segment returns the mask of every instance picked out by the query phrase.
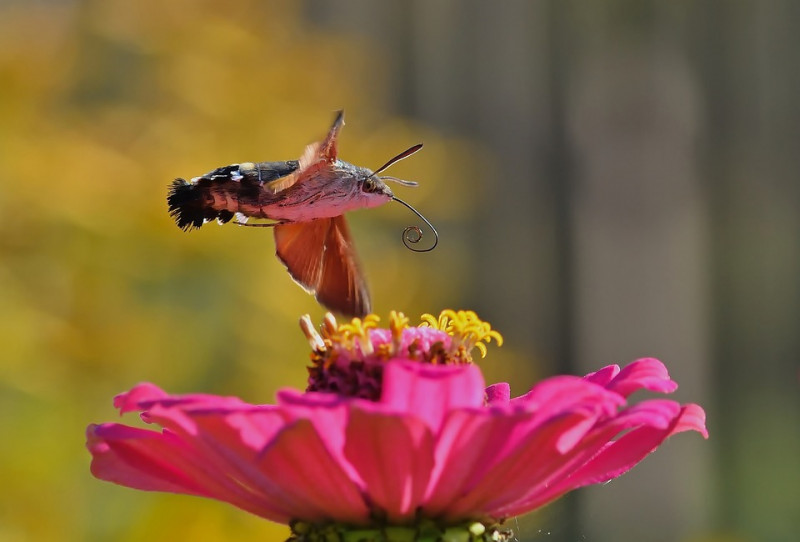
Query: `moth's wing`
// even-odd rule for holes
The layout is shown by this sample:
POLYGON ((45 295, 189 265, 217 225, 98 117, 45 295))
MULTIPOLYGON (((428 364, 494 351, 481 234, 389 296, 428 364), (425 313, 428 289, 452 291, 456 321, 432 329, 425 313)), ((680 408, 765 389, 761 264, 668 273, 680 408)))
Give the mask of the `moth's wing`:
POLYGON ((331 227, 327 234, 321 279, 315 298, 323 305, 348 316, 364 317, 371 312, 371 305, 367 285, 357 257, 346 220, 343 215, 331 219, 331 227))
POLYGON ((283 262, 292 278, 309 293, 314 294, 319 286, 323 265, 323 259, 327 234, 330 228, 329 219, 322 219, 313 221, 277 225, 273 228, 276 246, 276 255, 283 262))
POLYGON ((338 136, 344 123, 344 110, 338 112, 333 124, 324 140, 307 146, 303 154, 298 161, 299 165, 298 169, 286 176, 265 184, 265 188, 275 193, 285 190, 306 178, 310 177, 315 170, 328 167, 336 160, 338 152, 338 136))
POLYGON ((370 312, 370 300, 366 284, 355 253, 347 224, 343 216, 333 218, 316 220, 311 222, 277 225, 274 229, 276 244, 276 254, 286 266, 292 278, 310 293, 314 293, 318 302, 328 309, 345 315, 362 317, 370 312))
POLYGON ((344 125, 344 111, 340 109, 326 137, 321 143, 318 152, 320 158, 328 162, 332 162, 336 160, 338 153, 338 135, 344 125))

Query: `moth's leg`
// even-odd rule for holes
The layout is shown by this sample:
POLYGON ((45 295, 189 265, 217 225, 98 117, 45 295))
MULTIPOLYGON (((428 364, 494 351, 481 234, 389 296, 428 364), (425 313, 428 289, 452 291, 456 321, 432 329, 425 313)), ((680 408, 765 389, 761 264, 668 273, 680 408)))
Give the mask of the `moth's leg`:
POLYGON ((252 224, 244 222, 234 221, 232 223, 239 226, 254 227, 259 227, 263 228, 274 227, 282 224, 281 222, 271 223, 256 223, 252 224))
POLYGON ((241 216, 237 216, 236 220, 232 221, 233 224, 241 226, 266 228, 273 227, 289 223, 292 221, 281 221, 269 223, 247 223, 247 217, 241 216))

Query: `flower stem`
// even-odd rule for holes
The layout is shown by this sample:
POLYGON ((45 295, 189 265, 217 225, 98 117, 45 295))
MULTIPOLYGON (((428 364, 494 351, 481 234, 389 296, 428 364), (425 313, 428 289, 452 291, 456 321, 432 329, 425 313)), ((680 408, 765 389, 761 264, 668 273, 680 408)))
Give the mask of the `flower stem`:
POLYGON ((511 531, 495 525, 486 525, 477 521, 446 527, 441 527, 430 521, 423 521, 420 525, 412 526, 356 527, 339 524, 316 525, 300 521, 291 523, 292 536, 286 542, 502 542, 510 540, 512 535, 511 531))

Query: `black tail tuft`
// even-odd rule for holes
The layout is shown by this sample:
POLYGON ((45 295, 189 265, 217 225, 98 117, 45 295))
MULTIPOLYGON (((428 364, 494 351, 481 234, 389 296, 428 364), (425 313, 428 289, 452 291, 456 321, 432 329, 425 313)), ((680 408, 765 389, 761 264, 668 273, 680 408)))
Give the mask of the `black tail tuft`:
POLYGON ((205 221, 216 218, 217 212, 206 207, 202 188, 181 178, 177 178, 170 185, 167 198, 169 213, 175 220, 178 226, 185 231, 201 227, 205 221))

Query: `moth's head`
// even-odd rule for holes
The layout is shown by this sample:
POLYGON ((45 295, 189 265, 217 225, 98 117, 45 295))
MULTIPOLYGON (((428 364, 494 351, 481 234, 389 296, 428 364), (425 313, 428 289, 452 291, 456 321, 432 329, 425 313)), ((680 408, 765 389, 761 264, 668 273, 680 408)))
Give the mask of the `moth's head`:
POLYGON ((367 203, 366 207, 376 207, 388 202, 394 197, 392 192, 385 182, 371 171, 365 169, 365 174, 360 184, 360 191, 362 196, 367 203))
POLYGON ((412 187, 417 186, 416 182, 403 180, 392 176, 382 175, 379 174, 395 163, 415 153, 422 148, 422 144, 418 144, 413 146, 392 158, 386 163, 375 171, 364 168, 359 168, 361 180, 360 185, 362 193, 367 195, 369 201, 375 201, 375 203, 367 206, 373 207, 387 202, 390 200, 396 200, 391 190, 384 181, 388 180, 404 186, 412 187))

